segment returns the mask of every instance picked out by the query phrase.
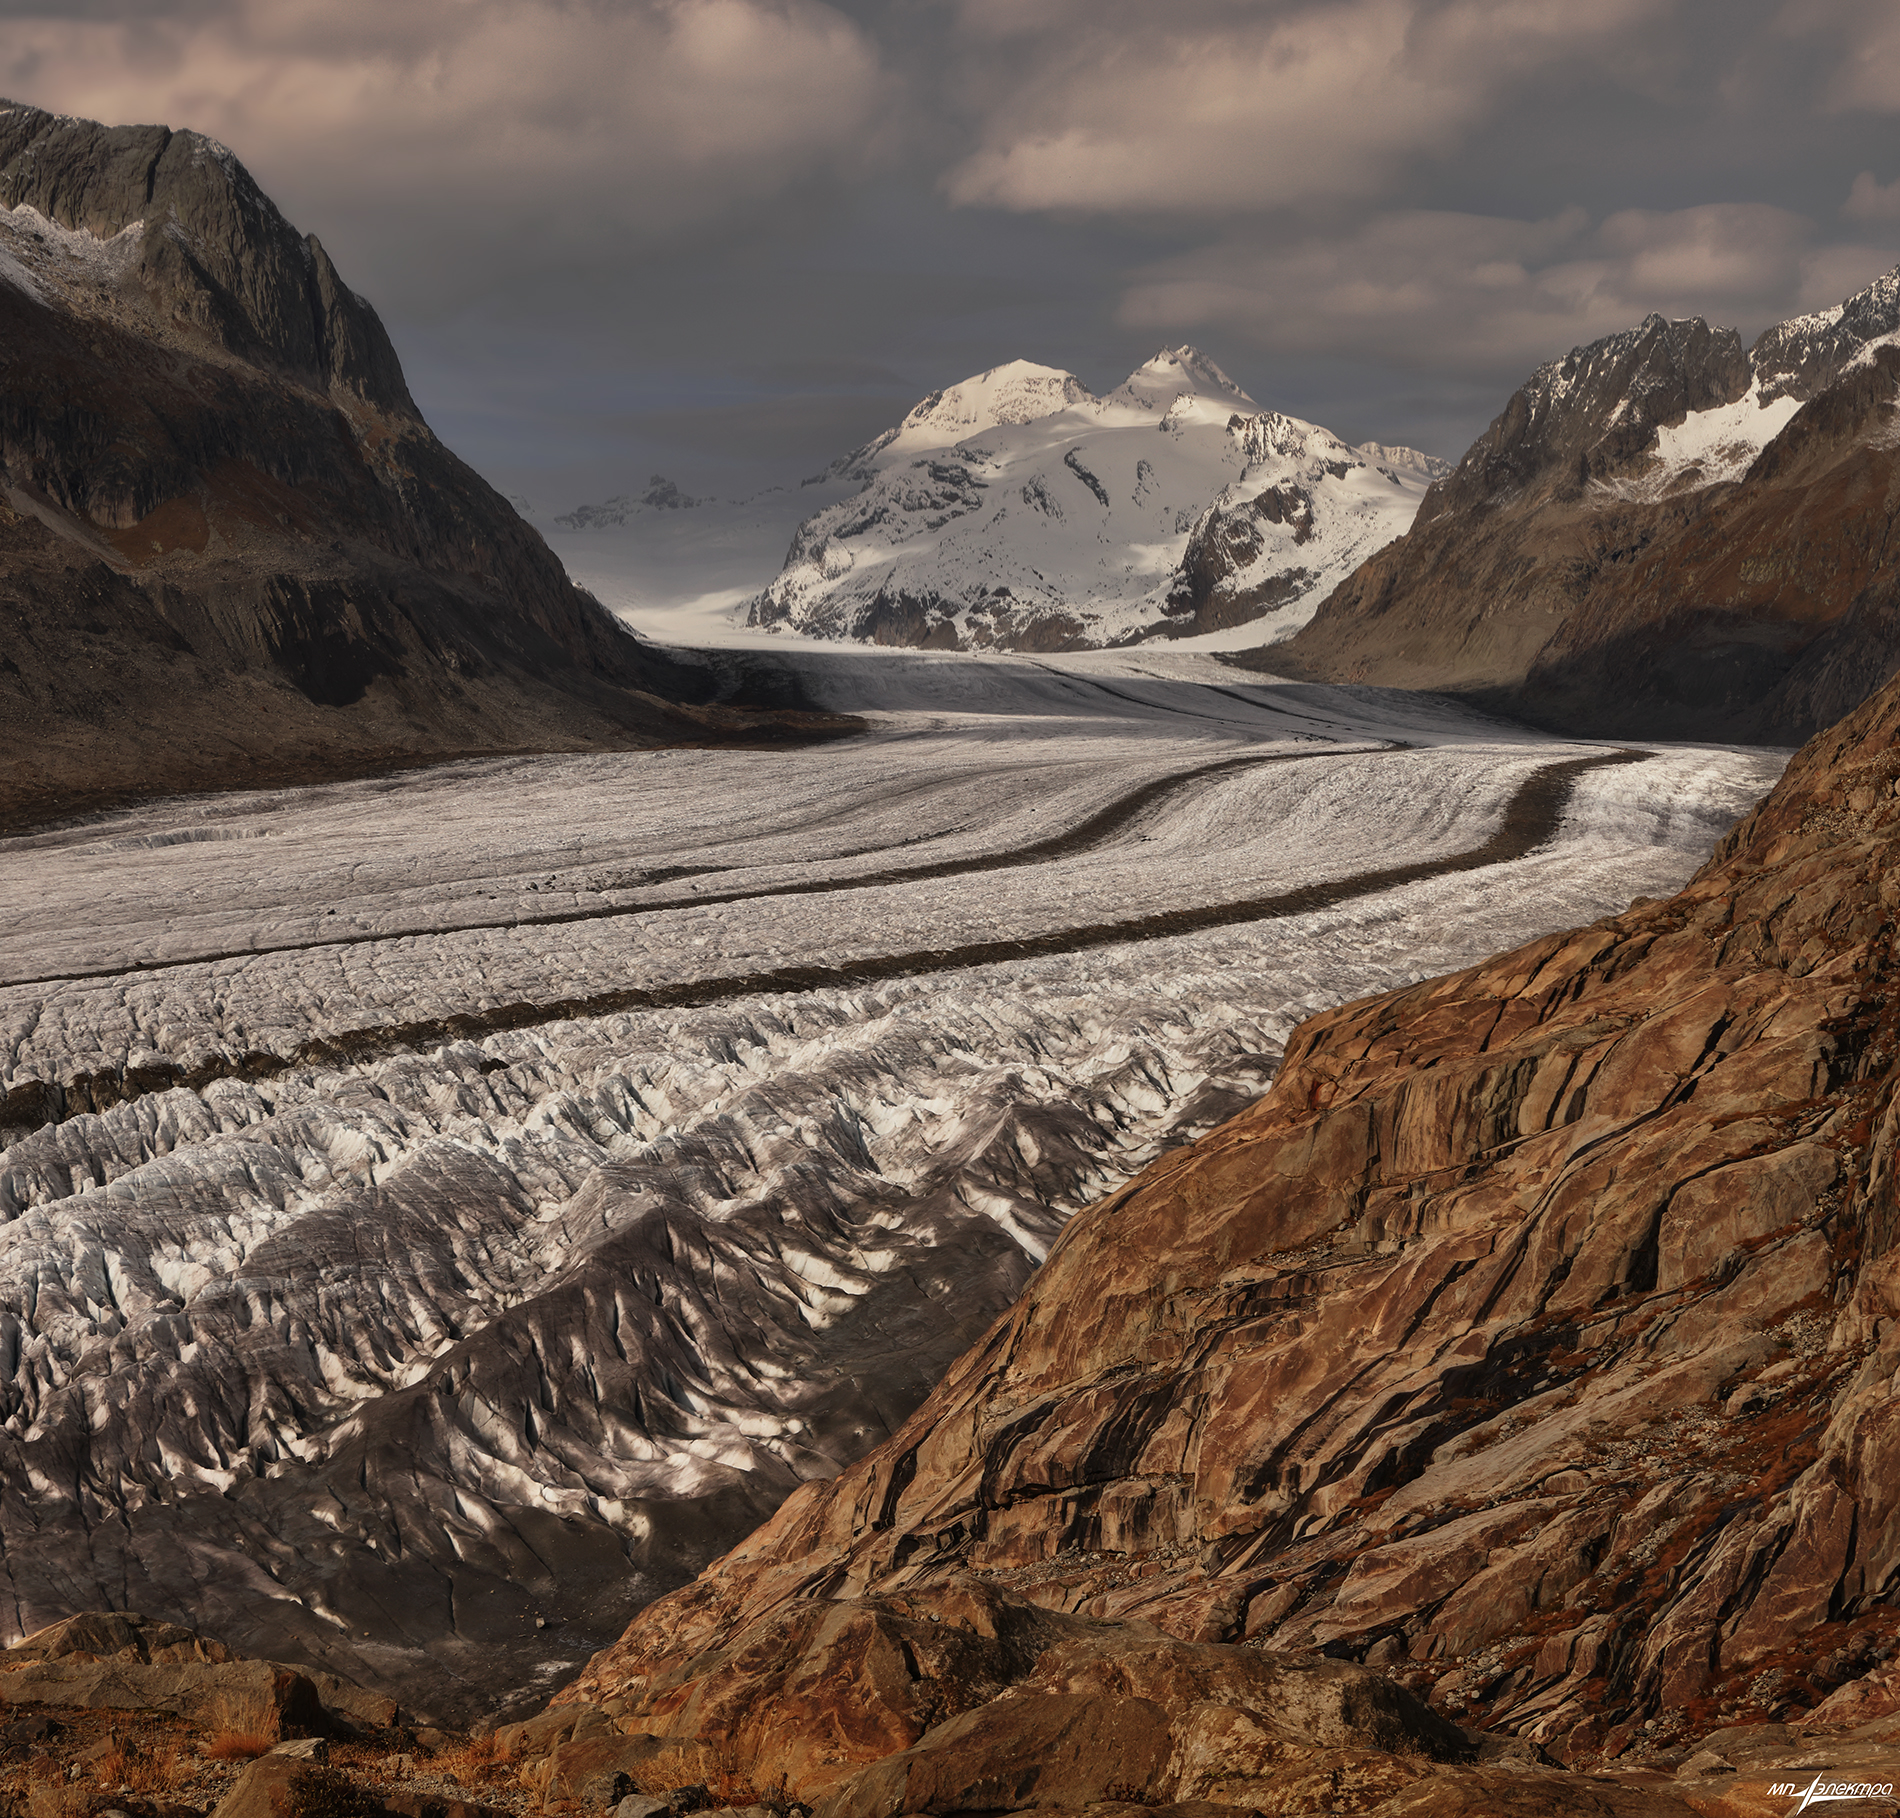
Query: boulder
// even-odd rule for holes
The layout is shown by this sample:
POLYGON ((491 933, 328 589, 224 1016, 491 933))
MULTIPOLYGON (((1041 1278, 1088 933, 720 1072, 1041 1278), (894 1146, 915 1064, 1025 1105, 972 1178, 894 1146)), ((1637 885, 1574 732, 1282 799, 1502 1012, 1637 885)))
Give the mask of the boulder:
POLYGON ((1113 1797, 1138 1800, 1162 1781, 1172 1746, 1168 1711, 1151 1700, 1102 1694, 1082 1695, 1017 1691, 943 1723, 914 1748, 888 1758, 850 1779, 815 1808, 814 1818, 893 1818, 893 1814, 1009 1811, 1039 1805, 1083 1806, 1113 1797))
POLYGON ((577 1734, 558 1744, 538 1773, 537 1782, 546 1797, 572 1799, 589 1808, 611 1808, 636 1790, 634 1773, 645 1768, 660 1751, 655 1739, 644 1734, 622 1735, 610 1728, 577 1734))
POLYGON ((393 1818, 514 1818, 502 1809, 476 1802, 410 1791, 398 1791, 379 1794, 382 1809, 393 1818))
POLYGON ((342 1730, 351 1727, 364 1734, 395 1729, 404 1722, 404 1713, 397 1700, 364 1687, 333 1673, 301 1669, 316 1689, 319 1698, 336 1728, 342 1730))
POLYGON ((597 1706, 584 1703, 571 1703, 556 1706, 525 1720, 503 1725, 494 1731, 497 1751, 503 1760, 530 1759, 543 1756, 574 1734, 613 1727, 613 1721, 597 1706))
POLYGON ((214 1810, 211 1818, 280 1818, 274 1804, 287 1796, 293 1777, 304 1770, 306 1763, 271 1752, 254 1760, 240 1774, 236 1782, 214 1810))
POLYGON ((1671 1789, 1555 1775, 1528 1776, 1486 1771, 1469 1771, 1421 1779, 1377 1807, 1378 1818, 1729 1818, 1726 1814, 1703 1809, 1671 1789))
POLYGON ((143 1664, 197 1661, 220 1663, 236 1658, 224 1644, 174 1624, 151 1620, 135 1613, 102 1611, 81 1613, 44 1627, 8 1647, 0 1657, 0 1670, 57 1659, 129 1658, 143 1664))
POLYGON ((334 1726, 311 1681, 300 1673, 274 1663, 243 1660, 170 1662, 150 1665, 122 1656, 99 1661, 68 1656, 0 1671, 0 1693, 10 1700, 99 1709, 166 1710, 204 1728, 279 1738, 328 1734, 334 1726))
POLYGON ((1839 1687, 1800 1719, 1802 1728, 1815 1731, 1850 1729, 1900 1711, 1900 1664, 1887 1664, 1839 1687))

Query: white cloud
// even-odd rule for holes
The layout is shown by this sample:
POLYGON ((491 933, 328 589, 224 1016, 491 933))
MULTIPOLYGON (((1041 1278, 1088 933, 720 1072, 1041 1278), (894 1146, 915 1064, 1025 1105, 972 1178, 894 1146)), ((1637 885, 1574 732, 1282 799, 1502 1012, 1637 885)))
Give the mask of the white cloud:
POLYGON ((1271 351, 1387 360, 1414 369, 1455 372, 1513 383, 1536 364, 1658 312, 1674 317, 1699 314, 1750 333, 1820 301, 1833 302, 1895 263, 1891 252, 1869 247, 1811 249, 1804 218, 1767 205, 1718 204, 1666 212, 1626 210, 1595 223, 1579 208, 1536 223, 1450 212, 1389 212, 1344 235, 1271 248, 1233 238, 1138 273, 1123 298, 1121 320, 1165 335, 1236 335, 1271 351))
POLYGON ((1900 220, 1900 178, 1883 185, 1877 181, 1871 171, 1862 171, 1855 178, 1841 212, 1847 218, 1860 221, 1885 221, 1900 220))
POLYGON ((1900 112, 1900 14, 1888 0, 1790 0, 1780 13, 1780 29, 1798 36, 1816 36, 1833 41, 1838 57, 1826 97, 1835 108, 1900 112))
POLYGON ((889 97, 875 47, 847 17, 813 0, 303 0, 180 0, 141 8, 136 21, 76 19, 59 6, 9 19, 0 46, 0 94, 111 122, 158 122, 205 131, 231 145, 294 216, 360 211, 368 197, 390 218, 514 211, 527 229, 648 236, 711 220, 818 174, 861 171, 889 97))
POLYGON ((1573 68, 1582 60, 1631 57, 1631 30, 1672 10, 1665 0, 1323 0, 1170 0, 962 0, 958 15, 965 63, 961 93, 978 118, 980 146, 945 176, 950 200, 1020 210, 1220 210, 1297 206, 1380 193, 1410 160, 1448 152, 1518 84, 1540 70, 1573 68))

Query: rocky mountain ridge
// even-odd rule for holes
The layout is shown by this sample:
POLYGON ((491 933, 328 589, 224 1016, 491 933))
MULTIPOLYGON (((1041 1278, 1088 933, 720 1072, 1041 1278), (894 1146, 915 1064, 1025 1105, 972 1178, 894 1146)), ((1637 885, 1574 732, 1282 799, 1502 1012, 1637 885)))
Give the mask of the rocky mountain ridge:
POLYGON ((1900 490, 1892 422, 1900 365, 1900 272, 1884 275, 1835 307, 1778 324, 1745 349, 1734 330, 1656 317, 1538 368, 1452 472, 1434 485, 1409 532, 1343 582, 1292 641, 1241 660, 1279 673, 1451 690, 1556 727, 1620 737, 1706 737, 1796 743, 1862 701, 1900 662, 1885 531, 1900 490))
MULTIPOLYGON (((1900 1480, 1888 1466, 1900 1415, 1900 1328, 1892 1184, 1899 1128, 1893 877, 1900 846, 1900 683, 1892 683, 1801 756, 1680 895, 1304 1024, 1263 1101, 1073 1220, 1023 1295, 894 1438, 831 1482, 810 1484, 694 1584, 645 1610, 566 1697, 619 1701, 619 1725, 657 1760, 684 1762, 766 1689, 804 1684, 829 1711, 827 1748, 794 1770, 838 1812, 957 1809, 888 1793, 889 1765, 925 1750, 941 1714, 919 1702, 954 1666, 835 1677, 842 1656, 961 1606, 980 1635, 1045 1615, 1102 1624, 1095 1688, 1130 1692, 1174 1648, 1215 1648, 1267 1663, 1340 1658, 1376 1668, 1462 1723, 1571 1763, 1673 1772, 1712 1730, 1857 1721, 1900 1641, 1900 1480)), ((1202 1756, 1205 1798, 1260 1808, 1261 1745, 1228 1733, 1202 1756)), ((765 1768, 786 1754, 762 1723, 740 1740, 765 1768)), ((1183 1796, 1156 1767, 1146 1797, 1183 1796)))
POLYGON ((1343 574, 1405 527, 1441 462, 1377 443, 1355 450, 1318 426, 1260 408, 1215 364, 1192 347, 1166 349, 1099 399, 1071 373, 1018 360, 926 397, 898 425, 835 463, 825 478, 863 482, 861 492, 814 514, 798 529, 781 575, 749 604, 748 623, 822 637, 933 648, 1061 650, 1211 633, 1262 620, 1288 632, 1343 574))
MULTIPOLYGON (((0 101, 0 207, 16 217, 15 231, 57 237, 60 251, 122 290, 129 282, 141 291, 162 328, 170 327, 197 351, 207 342, 246 364, 275 369, 318 391, 344 387, 378 409, 420 422, 391 343, 372 307, 345 286, 315 235, 299 236, 228 148, 202 135, 158 126, 111 127, 0 101)), ((23 275, 14 252, 14 282, 23 275)))
POLYGON ((17 733, 0 797, 0 826, 137 794, 346 774, 475 750, 620 745, 768 734, 775 728, 709 705, 711 677, 639 643, 569 581, 538 535, 427 430, 375 311, 342 283, 318 241, 295 233, 229 151, 200 135, 157 127, 113 127, 0 104, 0 572, 7 577, 0 710, 17 733))
POLYGON ((658 473, 651 475, 646 491, 638 495, 621 494, 596 504, 584 504, 554 518, 555 523, 567 529, 579 531, 624 527, 644 511, 672 511, 699 507, 709 502, 686 494, 670 479, 658 473))

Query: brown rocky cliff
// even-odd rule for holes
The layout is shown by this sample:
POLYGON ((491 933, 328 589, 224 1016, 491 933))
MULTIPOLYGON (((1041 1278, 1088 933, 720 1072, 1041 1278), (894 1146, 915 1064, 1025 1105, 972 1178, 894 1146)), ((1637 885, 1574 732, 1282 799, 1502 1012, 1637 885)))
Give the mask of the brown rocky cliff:
MULTIPOLYGON (((1900 855, 1900 683, 1803 751, 1778 788, 1679 896, 1305 1024, 1263 1102, 1075 1220, 1022 1297, 893 1440, 833 1481, 805 1486, 763 1529, 688 1587, 644 1611, 567 1696, 623 1700, 621 1724, 687 1747, 828 1607, 876 1625, 906 1602, 978 1595, 1299 1659, 1321 1652, 1382 1667, 1466 1723, 1513 1731, 1575 1761, 1657 1745, 1728 1719, 1796 1715, 1892 1651, 1900 1554, 1900 1261, 1894 1254, 1896 863, 1900 855)), ((844 1731, 890 1697, 840 1681, 827 1691, 844 1731)), ((854 1743, 861 1760, 907 1742, 854 1743)))

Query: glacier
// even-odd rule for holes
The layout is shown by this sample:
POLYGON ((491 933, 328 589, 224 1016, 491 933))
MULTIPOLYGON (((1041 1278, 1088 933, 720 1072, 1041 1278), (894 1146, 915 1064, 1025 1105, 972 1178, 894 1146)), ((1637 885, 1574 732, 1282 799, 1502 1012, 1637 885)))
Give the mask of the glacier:
POLYGON ((718 661, 780 664, 813 703, 868 715, 866 737, 820 748, 482 759, 332 786, 173 799, 0 843, 0 1033, 0 1564, 10 1633, 101 1602, 192 1619, 249 1651, 348 1670, 443 1716, 543 1694, 648 1601, 725 1548, 802 1480, 831 1473, 883 1437, 1016 1294, 1069 1215, 1258 1095, 1300 1017, 1675 888, 1780 769, 1784 752, 1716 747, 1611 748, 1545 738, 1422 695, 1274 683, 1170 647, 1054 657, 875 651, 795 642, 728 649, 718 661), (1547 840, 1478 874, 1430 873, 1485 845, 1552 765, 1610 759, 1574 773, 1547 840))

